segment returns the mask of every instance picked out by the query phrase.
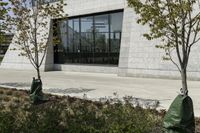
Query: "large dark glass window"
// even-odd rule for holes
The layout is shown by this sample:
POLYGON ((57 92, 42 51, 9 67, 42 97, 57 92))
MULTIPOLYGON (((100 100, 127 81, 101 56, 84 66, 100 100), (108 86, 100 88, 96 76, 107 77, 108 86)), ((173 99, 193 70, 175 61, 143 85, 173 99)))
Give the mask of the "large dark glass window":
POLYGON ((122 24, 123 16, 123 12, 112 12, 108 13, 87 16, 72 18, 65 20, 59 21, 59 24, 55 25, 58 27, 56 31, 57 34, 53 34, 60 38, 60 44, 54 47, 54 62, 59 64, 68 63, 74 63, 97 64, 118 64, 120 47, 121 37, 122 24))

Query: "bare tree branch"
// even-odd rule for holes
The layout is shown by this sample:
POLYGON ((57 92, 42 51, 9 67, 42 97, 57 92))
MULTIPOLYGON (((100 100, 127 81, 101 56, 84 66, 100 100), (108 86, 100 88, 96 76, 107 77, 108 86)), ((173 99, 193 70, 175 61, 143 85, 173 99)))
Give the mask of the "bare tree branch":
POLYGON ((175 66, 176 66, 180 73, 181 71, 181 70, 177 63, 174 61, 171 55, 171 51, 174 51, 172 50, 174 49, 170 50, 170 48, 168 48, 167 51, 169 55, 170 59, 175 66))

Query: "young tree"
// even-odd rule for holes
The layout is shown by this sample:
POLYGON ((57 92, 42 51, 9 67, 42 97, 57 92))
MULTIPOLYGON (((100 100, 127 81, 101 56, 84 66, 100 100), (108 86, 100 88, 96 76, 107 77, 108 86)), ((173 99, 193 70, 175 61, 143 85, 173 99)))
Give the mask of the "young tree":
POLYGON ((20 56, 26 56, 37 72, 37 77, 40 81, 41 80, 40 69, 47 52, 49 35, 49 28, 50 20, 53 19, 57 18, 61 18, 65 16, 63 8, 65 5, 63 1, 61 0, 57 2, 54 3, 44 2, 40 0, 9 0, 9 2, 11 9, 13 15, 7 15, 6 19, 6 23, 9 27, 10 25, 10 30, 15 31, 16 31, 16 33, 14 37, 17 48, 12 49, 15 50, 19 50, 21 51, 20 56))
POLYGON ((0 0, 0 48, 2 43, 4 40, 5 35, 4 37, 5 33, 4 35, 5 31, 5 25, 3 25, 3 20, 5 19, 5 15, 9 12, 8 11, 6 7, 8 4, 9 3, 2 1, 4 0, 0 0))
POLYGON ((198 5, 197 0, 142 0, 144 1, 136 0, 128 0, 129 6, 134 8, 136 14, 139 14, 139 19, 136 21, 140 24, 144 25, 148 24, 150 31, 143 36, 149 40, 156 39, 160 39, 162 44, 156 45, 157 48, 161 48, 165 51, 165 55, 163 57, 164 60, 171 60, 175 64, 179 71, 181 75, 182 83, 182 92, 184 95, 188 95, 187 74, 187 68, 189 59, 191 52, 192 47, 199 42, 200 38, 199 34, 200 28, 200 13, 197 9, 198 9, 198 5))
POLYGON ((4 0, 0 0, 0 19, 3 19, 6 13, 7 13, 7 9, 5 7, 6 5, 7 7, 8 3, 3 1, 4 0))

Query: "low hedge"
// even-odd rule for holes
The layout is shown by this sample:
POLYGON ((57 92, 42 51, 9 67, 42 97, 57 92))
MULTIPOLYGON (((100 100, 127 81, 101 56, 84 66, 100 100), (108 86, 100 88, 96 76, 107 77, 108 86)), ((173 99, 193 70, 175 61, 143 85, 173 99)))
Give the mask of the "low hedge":
POLYGON ((157 111, 149 109, 143 109, 140 107, 134 107, 128 102, 124 104, 120 103, 111 104, 108 102, 103 103, 69 97, 61 97, 49 95, 49 101, 45 103, 37 105, 31 105, 29 99, 28 92, 20 91, 13 91, 4 89, 0 89, 0 133, 10 133, 14 132, 27 133, 161 133, 161 128, 162 118, 157 111))

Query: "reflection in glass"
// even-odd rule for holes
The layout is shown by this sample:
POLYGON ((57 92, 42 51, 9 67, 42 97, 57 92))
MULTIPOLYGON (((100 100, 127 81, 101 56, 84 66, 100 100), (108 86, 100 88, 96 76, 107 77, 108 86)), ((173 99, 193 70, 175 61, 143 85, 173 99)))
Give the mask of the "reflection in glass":
POLYGON ((109 38, 109 34, 107 33, 96 33, 95 36, 95 43, 96 41, 95 50, 96 53, 108 52, 108 48, 109 38))
POLYGON ((60 33, 62 45, 64 48, 67 48, 67 21, 66 20, 62 20, 62 22, 61 20, 59 24, 60 30, 59 28, 60 32, 60 33))
POLYGON ((120 46, 121 36, 121 32, 114 32, 116 33, 111 33, 111 39, 110 37, 111 43, 111 49, 110 50, 112 53, 119 52, 120 46))
POLYGON ((78 34, 80 32, 79 25, 79 19, 73 19, 74 28, 74 32, 78 34))
POLYGON ((111 33, 110 44, 111 42, 110 47, 110 63, 113 64, 118 64, 119 56, 120 47, 121 37, 121 32, 113 32, 115 33, 111 33))
POLYGON ((95 45, 96 43, 95 48, 95 63, 106 64, 110 62, 108 62, 109 58, 108 56, 109 48, 109 33, 95 33, 95 45))
POLYGON ((81 32, 93 32, 93 17, 84 17, 82 18, 81 19, 81 32))
POLYGON ((74 41, 73 36, 73 20, 68 20, 67 33, 67 52, 72 53, 73 51, 73 39, 74 41))
POLYGON ((93 44, 94 40, 93 42, 93 33, 82 32, 81 35, 81 52, 92 52, 93 44))
POLYGON ((108 14, 106 15, 100 15, 93 17, 95 18, 94 23, 95 21, 95 32, 109 32, 109 22, 108 24, 109 20, 108 22, 109 17, 108 19, 108 14))
POLYGON ((116 13, 110 14, 110 26, 111 32, 121 32, 122 28, 123 13, 124 12, 118 12, 120 13, 116 13))

